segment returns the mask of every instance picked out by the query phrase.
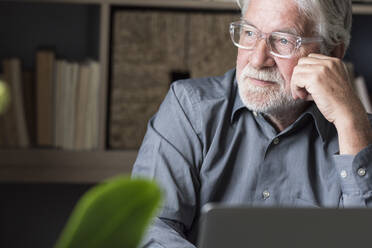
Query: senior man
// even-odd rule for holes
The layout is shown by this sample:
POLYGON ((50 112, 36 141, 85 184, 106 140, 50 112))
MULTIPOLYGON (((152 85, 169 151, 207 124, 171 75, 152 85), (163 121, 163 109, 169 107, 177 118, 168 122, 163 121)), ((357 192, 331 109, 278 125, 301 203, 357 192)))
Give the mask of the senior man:
POLYGON ((194 247, 196 240, 196 233, 201 207, 208 202, 223 202, 227 204, 249 204, 253 206, 322 207, 372 207, 372 132, 370 120, 361 103, 353 91, 344 65, 341 60, 349 43, 351 24, 351 0, 247 0, 242 2, 242 19, 229 25, 233 42, 238 48, 236 70, 228 71, 225 76, 191 80, 185 80, 174 83, 156 115, 150 120, 147 133, 134 166, 133 176, 144 176, 157 180, 165 190, 165 204, 149 231, 144 243, 144 247, 194 247))

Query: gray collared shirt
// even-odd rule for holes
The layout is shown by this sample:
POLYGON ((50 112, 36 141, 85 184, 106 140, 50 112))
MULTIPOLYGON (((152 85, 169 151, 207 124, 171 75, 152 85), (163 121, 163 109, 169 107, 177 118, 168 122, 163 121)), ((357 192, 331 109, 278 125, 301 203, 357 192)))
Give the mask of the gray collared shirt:
POLYGON ((372 207, 372 144, 355 156, 345 155, 338 155, 338 139, 335 127, 325 119, 313 103, 291 126, 279 133, 259 114, 249 111, 242 102, 238 93, 234 69, 222 76, 218 77, 179 81, 174 83, 156 115, 149 121, 148 129, 133 169, 133 177, 141 176, 157 180, 165 192, 165 200, 162 210, 149 230, 144 243, 144 247, 194 247, 196 240, 198 221, 201 207, 208 202, 223 202, 227 204, 248 204, 254 206, 313 207, 372 207))

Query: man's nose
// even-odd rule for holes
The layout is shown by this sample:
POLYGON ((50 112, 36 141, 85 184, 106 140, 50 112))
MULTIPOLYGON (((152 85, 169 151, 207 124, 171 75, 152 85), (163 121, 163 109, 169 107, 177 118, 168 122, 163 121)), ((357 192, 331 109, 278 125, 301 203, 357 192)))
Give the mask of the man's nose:
POLYGON ((275 62, 273 57, 270 53, 269 48, 265 40, 266 39, 260 39, 259 41, 258 39, 256 46, 251 53, 250 64, 256 69, 261 69, 265 67, 271 67, 275 65, 275 62))

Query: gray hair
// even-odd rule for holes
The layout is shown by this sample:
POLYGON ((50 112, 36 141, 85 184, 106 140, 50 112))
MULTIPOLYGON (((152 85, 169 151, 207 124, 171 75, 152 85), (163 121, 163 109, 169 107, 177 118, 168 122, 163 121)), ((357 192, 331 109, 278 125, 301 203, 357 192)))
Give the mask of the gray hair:
MULTIPOLYGON (((352 5, 351 0, 293 0, 297 3, 300 13, 304 15, 307 19, 315 24, 313 32, 320 36, 325 40, 321 51, 327 54, 336 46, 340 44, 344 44, 346 50, 349 45, 351 36, 352 16, 352 5)), ((248 4, 250 0, 236 0, 242 11, 243 16, 247 9, 248 4)))

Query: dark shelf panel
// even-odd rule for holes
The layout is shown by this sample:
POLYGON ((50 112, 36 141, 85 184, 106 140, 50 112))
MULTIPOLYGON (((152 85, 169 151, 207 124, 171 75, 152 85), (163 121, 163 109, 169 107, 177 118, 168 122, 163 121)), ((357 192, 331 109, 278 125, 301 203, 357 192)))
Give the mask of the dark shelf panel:
POLYGON ((18 150, 0 150, 0 182, 43 182, 47 183, 51 182, 58 183, 94 183, 99 182, 107 178, 120 174, 130 174, 133 165, 137 155, 137 151, 133 150, 125 151, 70 151, 39 149, 30 149, 18 150))

